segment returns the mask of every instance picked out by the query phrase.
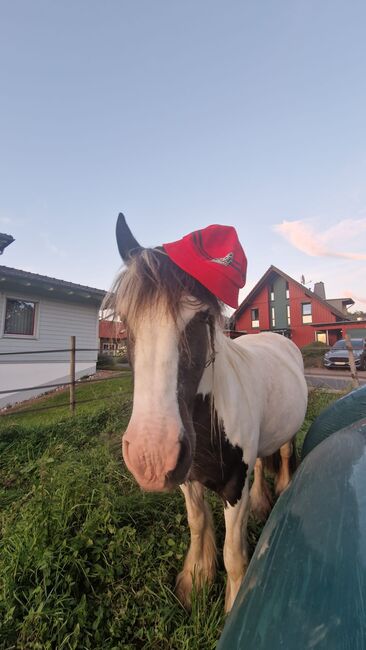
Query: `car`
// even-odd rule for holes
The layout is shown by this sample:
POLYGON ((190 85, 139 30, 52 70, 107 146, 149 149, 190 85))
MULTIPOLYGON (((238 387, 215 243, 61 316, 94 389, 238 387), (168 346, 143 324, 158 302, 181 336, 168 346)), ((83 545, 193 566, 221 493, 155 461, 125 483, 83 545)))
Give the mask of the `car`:
MULTIPOLYGON (((326 368, 349 367, 349 358, 346 344, 346 340, 340 338, 324 356, 323 363, 326 368)), ((360 370, 366 370, 366 338, 355 338, 350 340, 352 346, 356 368, 360 370)))

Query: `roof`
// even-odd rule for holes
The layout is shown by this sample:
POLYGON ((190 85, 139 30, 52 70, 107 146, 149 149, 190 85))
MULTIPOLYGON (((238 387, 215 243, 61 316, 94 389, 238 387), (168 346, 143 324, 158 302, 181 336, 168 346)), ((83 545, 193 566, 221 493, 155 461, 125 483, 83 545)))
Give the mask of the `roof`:
POLYGON ((355 304, 354 300, 351 298, 339 298, 337 299, 327 299, 327 302, 334 306, 337 309, 342 310, 343 307, 351 306, 355 304))
POLYGON ((348 319, 346 320, 334 322, 326 322, 312 323, 306 324, 313 327, 317 327, 326 326, 330 328, 336 328, 343 325, 352 326, 354 326, 355 329, 359 328, 364 329, 364 326, 366 326, 366 319, 358 320, 352 320, 348 319))
POLYGON ((272 274, 276 274, 281 276, 287 281, 297 285, 303 291, 305 295, 312 299, 315 299, 329 309, 332 313, 343 321, 347 320, 344 313, 340 311, 327 301, 309 289, 308 289, 302 284, 298 282, 276 267, 271 265, 246 298, 245 298, 231 317, 231 322, 234 323, 241 314, 251 303, 255 296, 267 283, 270 279, 272 274))
POLYGON ((99 338, 118 339, 127 339, 127 334, 123 323, 117 321, 99 320, 99 338))
POLYGON ((82 300, 100 303, 106 294, 106 291, 99 289, 66 281, 51 277, 33 273, 0 265, 0 288, 5 285, 6 289, 17 290, 27 287, 28 290, 33 288, 42 293, 47 292, 48 296, 51 291, 55 297, 73 300, 82 300))

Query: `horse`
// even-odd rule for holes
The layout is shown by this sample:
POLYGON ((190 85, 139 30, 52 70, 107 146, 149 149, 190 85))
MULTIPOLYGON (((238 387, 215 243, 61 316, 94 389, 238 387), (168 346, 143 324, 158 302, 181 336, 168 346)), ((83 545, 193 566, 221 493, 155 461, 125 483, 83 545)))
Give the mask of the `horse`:
POLYGON ((145 249, 139 245, 128 227, 124 216, 120 214, 117 223, 117 243, 125 267, 117 277, 106 304, 125 324, 127 332, 127 347, 134 378, 132 415, 122 439, 122 450, 125 463, 143 490, 166 491, 179 486, 184 494, 191 537, 190 546, 176 584, 176 593, 183 604, 189 607, 193 585, 197 588, 214 579, 216 564, 216 546, 211 512, 204 495, 205 487, 216 492, 223 500, 226 531, 223 554, 227 575, 225 610, 231 609, 248 565, 246 530, 250 503, 249 480, 254 468, 254 481, 251 492, 252 507, 262 514, 269 509, 268 495, 263 478, 263 459, 280 450, 282 463, 276 490, 281 492, 290 481, 289 461, 291 441, 304 419, 307 403, 307 389, 300 350, 288 339, 273 332, 246 335, 231 341, 223 332, 222 303, 203 285, 176 265, 161 247, 145 249))

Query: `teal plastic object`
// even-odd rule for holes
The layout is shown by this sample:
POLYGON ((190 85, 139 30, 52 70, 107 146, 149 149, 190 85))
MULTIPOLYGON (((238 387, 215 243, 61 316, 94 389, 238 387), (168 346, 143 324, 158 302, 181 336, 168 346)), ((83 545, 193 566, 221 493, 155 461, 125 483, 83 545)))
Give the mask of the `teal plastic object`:
POLYGON ((308 431, 303 444, 302 453, 302 459, 317 445, 334 432, 346 427, 359 420, 366 417, 366 384, 341 398, 322 411, 320 415, 314 420, 308 431))
POLYGON ((320 444, 308 455, 297 471, 290 486, 278 500, 263 531, 244 580, 216 650, 365 650, 366 646, 366 418, 361 422, 335 433, 320 444))

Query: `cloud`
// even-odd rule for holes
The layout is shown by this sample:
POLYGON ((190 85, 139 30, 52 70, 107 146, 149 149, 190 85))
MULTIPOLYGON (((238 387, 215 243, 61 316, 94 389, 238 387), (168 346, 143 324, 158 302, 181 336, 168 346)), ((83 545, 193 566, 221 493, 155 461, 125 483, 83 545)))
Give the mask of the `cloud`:
POLYGON ((339 222, 330 228, 322 232, 318 232, 308 221, 301 220, 291 221, 285 221, 273 227, 274 231, 281 235, 293 246, 299 250, 310 256, 317 257, 328 257, 343 258, 353 260, 366 260, 366 253, 348 252, 344 252, 339 249, 343 246, 345 241, 355 240, 366 233, 366 218, 360 219, 346 219, 339 222))

